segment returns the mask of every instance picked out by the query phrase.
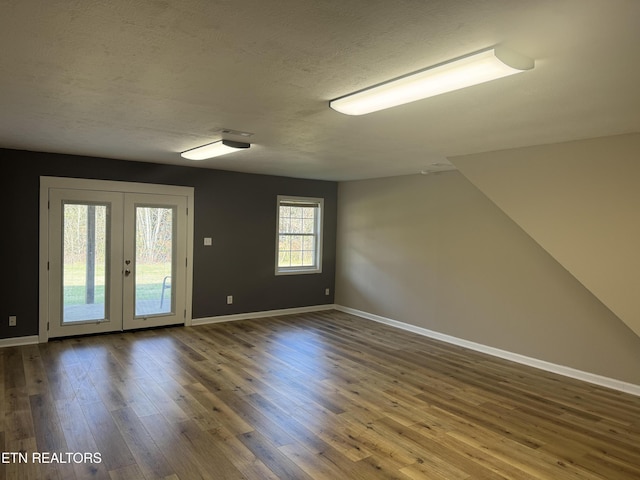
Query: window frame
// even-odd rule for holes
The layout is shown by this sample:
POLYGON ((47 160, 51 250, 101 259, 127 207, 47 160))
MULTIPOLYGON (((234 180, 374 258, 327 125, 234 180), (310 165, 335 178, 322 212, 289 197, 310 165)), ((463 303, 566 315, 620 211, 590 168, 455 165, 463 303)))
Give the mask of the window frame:
POLYGON ((324 198, 312 197, 306 197, 282 195, 277 195, 276 212, 275 263, 275 275, 289 275, 322 273, 322 260, 323 230, 324 198), (280 248, 279 250, 280 236, 280 210, 283 203, 299 204, 299 206, 312 206, 317 208, 314 231, 315 243, 315 261, 313 266, 291 266, 283 267, 279 266, 280 248))

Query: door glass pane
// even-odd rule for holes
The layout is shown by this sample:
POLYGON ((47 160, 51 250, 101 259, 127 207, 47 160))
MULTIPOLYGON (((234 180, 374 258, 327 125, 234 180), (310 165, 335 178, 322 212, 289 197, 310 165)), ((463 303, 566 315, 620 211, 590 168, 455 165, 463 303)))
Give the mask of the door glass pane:
POLYGON ((63 255, 62 323, 67 324, 88 321, 102 321, 107 318, 106 301, 109 293, 105 288, 109 274, 107 266, 109 215, 109 205, 103 204, 63 203, 63 255))
POLYGON ((135 263, 135 317, 173 313, 174 298, 172 286, 174 247, 174 209, 169 207, 136 206, 135 263))

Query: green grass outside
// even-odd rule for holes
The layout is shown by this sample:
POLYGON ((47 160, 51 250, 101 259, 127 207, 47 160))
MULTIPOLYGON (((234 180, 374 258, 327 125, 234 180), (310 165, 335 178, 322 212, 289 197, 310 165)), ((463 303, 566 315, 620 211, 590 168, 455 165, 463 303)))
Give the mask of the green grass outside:
MULTIPOLYGON (((170 270, 170 264, 154 264, 150 265, 143 265, 138 268, 137 277, 136 300, 146 300, 159 299, 162 292, 162 283, 165 276, 170 270)), ((63 290, 64 302, 65 306, 84 304, 86 303, 85 268, 84 264, 65 265, 65 285, 63 290)), ((96 266, 96 282, 94 294, 94 303, 104 303, 104 265, 96 266)), ((165 297, 170 294, 170 290, 165 290, 165 297)))
MULTIPOLYGON (((86 302, 85 288, 81 286, 64 287, 64 305, 67 306, 85 304, 86 302)), ((136 290, 136 300, 150 300, 159 299, 162 293, 162 283, 157 284, 140 284, 136 290)), ((94 303, 105 303, 104 292, 104 286, 96 286, 94 294, 94 303)), ((165 302, 171 293, 169 288, 165 290, 165 302)))

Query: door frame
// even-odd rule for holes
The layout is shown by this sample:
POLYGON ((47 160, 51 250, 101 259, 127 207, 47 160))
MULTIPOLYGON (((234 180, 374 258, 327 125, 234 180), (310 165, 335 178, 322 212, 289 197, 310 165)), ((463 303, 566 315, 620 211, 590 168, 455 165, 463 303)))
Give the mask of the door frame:
POLYGON ((182 196, 187 198, 187 238, 186 243, 187 255, 185 295, 185 326, 192 326, 193 260, 194 202, 194 188, 182 186, 151 184, 142 183, 71 178, 40 176, 39 267, 39 343, 46 343, 49 338, 48 332, 49 314, 49 247, 48 243, 49 227, 49 189, 70 189, 117 192, 122 193, 141 193, 182 196))

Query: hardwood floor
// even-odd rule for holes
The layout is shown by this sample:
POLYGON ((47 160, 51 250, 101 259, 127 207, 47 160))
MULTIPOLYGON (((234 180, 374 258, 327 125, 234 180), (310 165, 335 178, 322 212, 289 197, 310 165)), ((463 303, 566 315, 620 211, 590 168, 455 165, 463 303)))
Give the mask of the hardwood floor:
POLYGON ((334 311, 184 328, 180 327, 59 340, 45 344, 1 349, 0 364, 3 425, 0 437, 3 447, 0 479, 271 479, 600 479, 640 479, 640 398, 512 363, 334 311))

